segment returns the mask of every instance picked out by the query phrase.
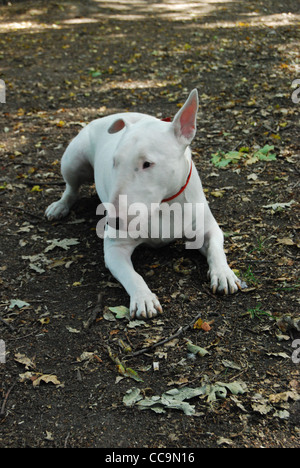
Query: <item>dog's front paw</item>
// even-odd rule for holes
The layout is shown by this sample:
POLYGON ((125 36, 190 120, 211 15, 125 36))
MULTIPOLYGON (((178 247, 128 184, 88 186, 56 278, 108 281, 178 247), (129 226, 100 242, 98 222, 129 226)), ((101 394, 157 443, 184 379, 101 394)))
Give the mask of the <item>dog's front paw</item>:
POLYGON ((228 265, 218 267, 209 270, 208 274, 210 278, 210 285, 213 293, 219 292, 225 294, 233 294, 239 290, 237 289, 241 289, 241 282, 235 274, 228 265))
POLYGON ((150 319, 155 317, 159 314, 162 314, 162 308, 158 300, 157 296, 150 291, 138 293, 131 297, 130 304, 130 315, 131 319, 150 319))
POLYGON ((46 209, 45 214, 49 221, 56 220, 60 219, 66 216, 69 212, 69 208, 65 203, 60 200, 58 201, 53 203, 46 209))

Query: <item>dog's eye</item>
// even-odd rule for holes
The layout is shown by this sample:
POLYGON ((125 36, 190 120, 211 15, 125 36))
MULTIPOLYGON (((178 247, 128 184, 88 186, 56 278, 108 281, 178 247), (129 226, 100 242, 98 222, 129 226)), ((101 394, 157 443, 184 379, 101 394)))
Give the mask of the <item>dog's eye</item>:
POLYGON ((151 167, 152 164, 150 162, 146 161, 143 163, 143 169, 147 169, 147 168, 151 167))

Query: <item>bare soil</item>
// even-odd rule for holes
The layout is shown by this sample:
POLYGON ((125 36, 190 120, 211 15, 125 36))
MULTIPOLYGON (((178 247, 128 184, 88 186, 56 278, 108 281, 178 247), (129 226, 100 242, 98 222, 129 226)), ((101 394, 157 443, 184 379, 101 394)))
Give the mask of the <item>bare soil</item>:
POLYGON ((167 448, 264 447, 299 447, 299 353, 295 347, 299 334, 299 105, 291 99, 293 81, 299 76, 299 4, 290 0, 197 2, 124 0, 109 1, 43 1, 0 2, 0 77, 6 83, 6 103, 0 103, 0 205, 1 221, 0 244, 0 338, 6 345, 6 363, 0 364, 0 447, 167 448), (198 132, 191 148, 212 210, 225 233, 225 245, 230 265, 247 284, 247 288, 230 297, 212 295, 209 289, 206 261, 179 241, 159 251, 141 247, 134 253, 133 263, 160 299, 165 313, 157 319, 130 329, 126 319, 114 319, 107 307, 128 306, 128 296, 104 266, 101 240, 96 235, 98 198, 93 187, 84 187, 81 198, 70 215, 62 222, 48 223, 43 212, 63 191, 59 162, 66 145, 88 121, 118 111, 144 111, 161 118, 173 116, 195 86, 200 94, 198 132), (248 391, 209 401, 206 395, 189 400, 196 410, 192 417, 172 408, 163 413, 124 406, 123 399, 127 391, 138 386, 145 398, 162 394, 170 389, 241 381, 248 391), (211 163, 212 153, 237 151, 244 147, 245 156, 221 169, 211 163), (268 161, 251 159, 255 152, 266 145, 274 146, 275 160, 268 161), (203 357, 191 355, 187 348, 187 339, 210 352, 203 357), (123 375, 120 363, 136 372, 142 382, 123 375), (53 245, 53 240, 76 239, 77 243, 64 247, 53 245), (201 320, 209 324, 209 330, 192 326, 201 312, 201 320), (154 344, 166 340, 160 347, 154 344))

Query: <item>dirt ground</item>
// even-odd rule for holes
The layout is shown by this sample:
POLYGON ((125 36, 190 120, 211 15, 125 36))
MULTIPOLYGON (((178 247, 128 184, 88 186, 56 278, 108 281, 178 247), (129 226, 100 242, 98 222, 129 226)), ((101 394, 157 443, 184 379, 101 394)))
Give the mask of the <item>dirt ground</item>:
POLYGON ((6 103, 0 103, 0 261, 0 346, 7 348, 5 357, 0 353, 0 447, 160 448, 271 447, 297 448, 299 444, 299 328, 299 118, 300 104, 294 79, 299 78, 299 4, 292 0, 190 2, 129 0, 89 1, 0 1, 0 77, 6 84, 6 103), (161 118, 174 115, 195 86, 199 90, 200 104, 197 135, 192 145, 193 156, 214 215, 224 231, 228 261, 248 286, 233 296, 214 296, 209 289, 206 260, 179 241, 160 250, 141 247, 134 253, 133 264, 159 298, 165 313, 154 321, 130 324, 126 318, 119 319, 109 308, 129 305, 128 296, 104 266, 101 240, 96 235, 98 199, 94 187, 83 187, 81 199, 64 221, 48 223, 43 211, 63 191, 59 161, 66 145, 88 121, 119 111, 144 111, 161 118), (186 401, 193 414, 161 404, 141 411, 137 401, 126 407, 124 399, 134 387, 144 403, 172 389, 203 388, 201 394, 186 401), (190 351, 190 343, 208 351, 203 357, 190 351))

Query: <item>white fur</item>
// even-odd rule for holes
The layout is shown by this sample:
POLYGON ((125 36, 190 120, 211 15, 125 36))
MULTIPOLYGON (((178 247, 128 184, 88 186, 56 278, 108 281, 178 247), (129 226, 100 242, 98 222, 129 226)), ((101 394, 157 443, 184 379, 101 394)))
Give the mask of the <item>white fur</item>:
MULTIPOLYGON (((180 204, 191 203, 196 207, 198 202, 204 204, 204 243, 199 251, 207 257, 212 292, 234 293, 240 286, 240 281, 228 266, 223 247, 223 235, 211 212, 204 195, 200 178, 194 165, 191 161, 191 152, 189 146, 196 133, 196 121, 198 106, 198 90, 193 90, 185 104, 171 123, 162 121, 148 115, 136 113, 127 113, 117 114, 95 120, 85 127, 70 144, 63 156, 61 164, 62 174, 66 183, 66 189, 60 200, 50 205, 45 212, 49 220, 59 219, 67 215, 78 196, 79 187, 82 183, 95 180, 97 192, 102 203, 112 203, 115 207, 117 216, 122 220, 124 216, 124 208, 119 205, 119 195, 127 195, 129 205, 135 202, 143 202, 151 214, 151 205, 156 204, 178 192, 187 180, 190 164, 193 165, 191 178, 185 190, 173 201, 180 204), (150 167, 142 168, 145 161, 151 163, 150 167)), ((152 318, 163 311, 155 294, 152 293, 143 279, 134 269, 131 260, 134 249, 143 242, 154 244, 173 240, 172 234, 169 239, 161 239, 104 238, 104 253, 106 266, 121 283, 129 294, 131 317, 152 318)))

